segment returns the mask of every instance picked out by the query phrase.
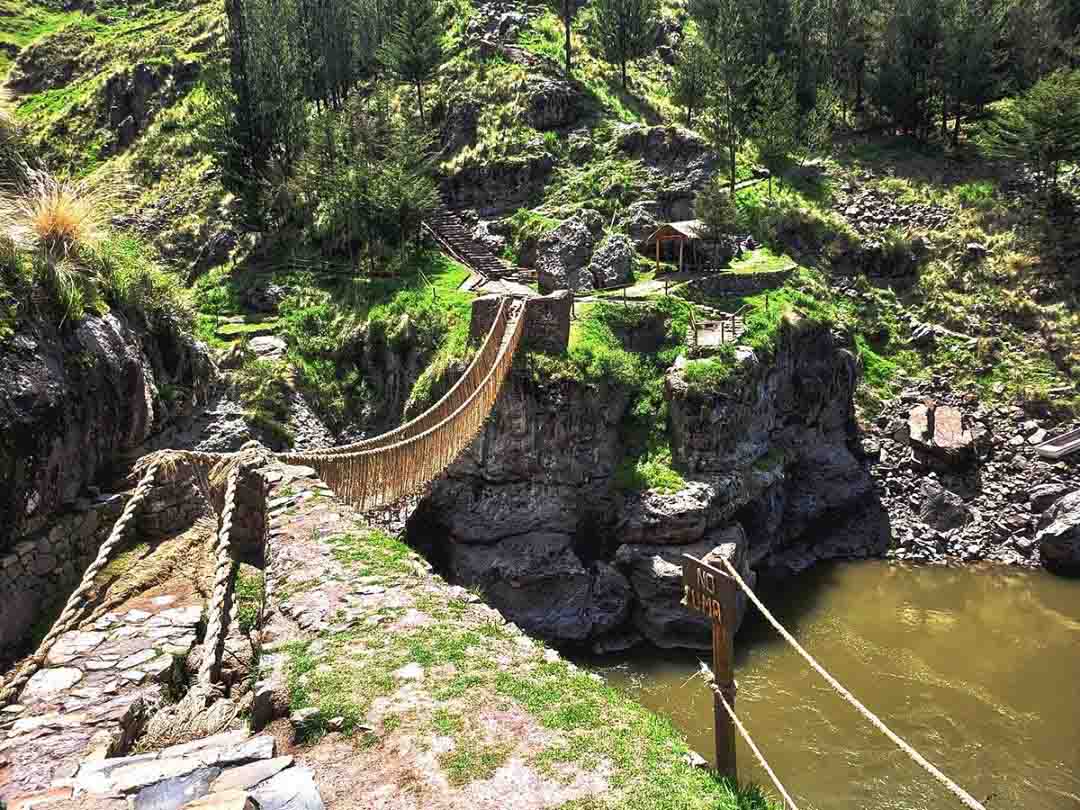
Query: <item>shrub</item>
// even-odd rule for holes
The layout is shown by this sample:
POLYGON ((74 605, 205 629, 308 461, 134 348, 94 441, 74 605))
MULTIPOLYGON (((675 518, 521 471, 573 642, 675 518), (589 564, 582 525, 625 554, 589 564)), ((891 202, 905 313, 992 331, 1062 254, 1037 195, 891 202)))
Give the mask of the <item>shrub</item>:
POLYGON ((984 208, 992 203, 995 193, 994 183, 988 180, 982 180, 962 184, 954 188, 954 195, 960 204, 967 207, 984 208))

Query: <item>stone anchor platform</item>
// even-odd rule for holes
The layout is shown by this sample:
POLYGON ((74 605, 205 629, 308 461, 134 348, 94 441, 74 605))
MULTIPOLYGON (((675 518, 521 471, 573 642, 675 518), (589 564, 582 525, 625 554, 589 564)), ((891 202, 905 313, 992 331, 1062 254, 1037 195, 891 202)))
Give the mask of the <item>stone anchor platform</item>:
POLYGON ((135 600, 120 612, 104 614, 95 621, 60 637, 49 653, 44 666, 30 680, 16 703, 0 711, 0 798, 6 799, 56 788, 67 789, 81 761, 88 756, 102 758, 129 745, 153 710, 162 702, 165 687, 178 673, 180 661, 193 648, 203 603, 197 595, 165 594, 135 600))

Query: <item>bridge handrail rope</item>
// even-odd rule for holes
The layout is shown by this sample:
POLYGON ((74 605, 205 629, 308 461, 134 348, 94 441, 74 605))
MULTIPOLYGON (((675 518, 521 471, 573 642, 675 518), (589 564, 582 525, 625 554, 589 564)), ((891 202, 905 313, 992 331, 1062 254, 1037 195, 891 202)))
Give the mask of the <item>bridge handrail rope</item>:
POLYGON ((505 298, 481 346, 466 371, 442 398, 418 416, 395 429, 374 437, 343 445, 312 450, 305 454, 341 455, 390 445, 423 432, 433 425, 438 424, 455 411, 482 380, 497 354, 506 326, 504 309, 510 305, 505 298))
POLYGON ((500 307, 496 334, 502 334, 496 358, 482 380, 453 412, 421 433, 388 445, 341 454, 323 452, 277 455, 282 461, 312 466, 322 479, 336 494, 362 512, 391 504, 422 489, 446 469, 471 442, 489 415, 512 365, 514 354, 522 336, 525 321, 521 304, 500 307))
POLYGON ((708 685, 719 698, 724 708, 742 737, 762 767, 770 778, 783 800, 785 810, 800 810, 791 797, 738 717, 717 684, 714 675, 709 667, 701 662, 701 670, 708 685))
POLYGON ((234 560, 231 547, 231 538, 236 501, 237 488, 241 469, 238 465, 229 472, 214 551, 215 567, 213 588, 208 613, 208 618, 197 684, 208 690, 219 674, 222 653, 229 624, 226 608, 235 579, 237 564, 234 560))
POLYGON ((721 561, 729 574, 766 619, 815 671, 867 720, 945 787, 966 806, 972 810, 986 810, 984 806, 949 778, 892 730, 862 703, 804 649, 770 612, 746 583, 732 564, 722 556, 721 561))
POLYGON ((6 706, 16 699, 34 674, 41 668, 53 646, 60 637, 77 626, 87 596, 93 588, 95 579, 124 538, 129 524, 142 502, 151 490, 162 462, 158 458, 149 464, 105 542, 101 545, 94 560, 86 570, 77 588, 69 597, 61 614, 34 653, 19 669, 0 691, 0 706, 6 706))

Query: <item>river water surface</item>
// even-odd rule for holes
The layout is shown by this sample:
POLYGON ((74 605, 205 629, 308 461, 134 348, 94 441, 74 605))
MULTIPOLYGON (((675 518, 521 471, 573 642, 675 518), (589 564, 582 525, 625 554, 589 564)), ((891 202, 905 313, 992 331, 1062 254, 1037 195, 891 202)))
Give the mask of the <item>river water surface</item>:
MULTIPOLYGON (((1043 573, 1000 569, 911 568, 878 562, 821 565, 782 586, 761 589, 761 595, 774 614, 823 665, 906 740, 992 810, 1080 810, 1080 582, 1043 573)), ((802 810, 934 810, 963 806, 857 714, 751 609, 736 641, 737 712, 802 810)), ((655 650, 592 663, 613 684, 676 723, 702 755, 713 761, 711 695, 695 677, 698 656, 655 650)), ((768 779, 740 740, 738 752, 741 779, 767 783, 768 779)))

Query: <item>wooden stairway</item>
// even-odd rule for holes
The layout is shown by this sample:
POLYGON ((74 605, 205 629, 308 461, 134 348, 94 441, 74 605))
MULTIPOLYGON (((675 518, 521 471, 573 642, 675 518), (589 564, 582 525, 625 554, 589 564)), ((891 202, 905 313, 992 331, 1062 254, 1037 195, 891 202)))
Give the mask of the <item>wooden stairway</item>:
POLYGON ((516 269, 511 267, 482 244, 474 240, 470 232, 454 212, 442 203, 424 220, 427 228, 441 246, 453 257, 486 278, 497 279, 510 275, 516 269))

